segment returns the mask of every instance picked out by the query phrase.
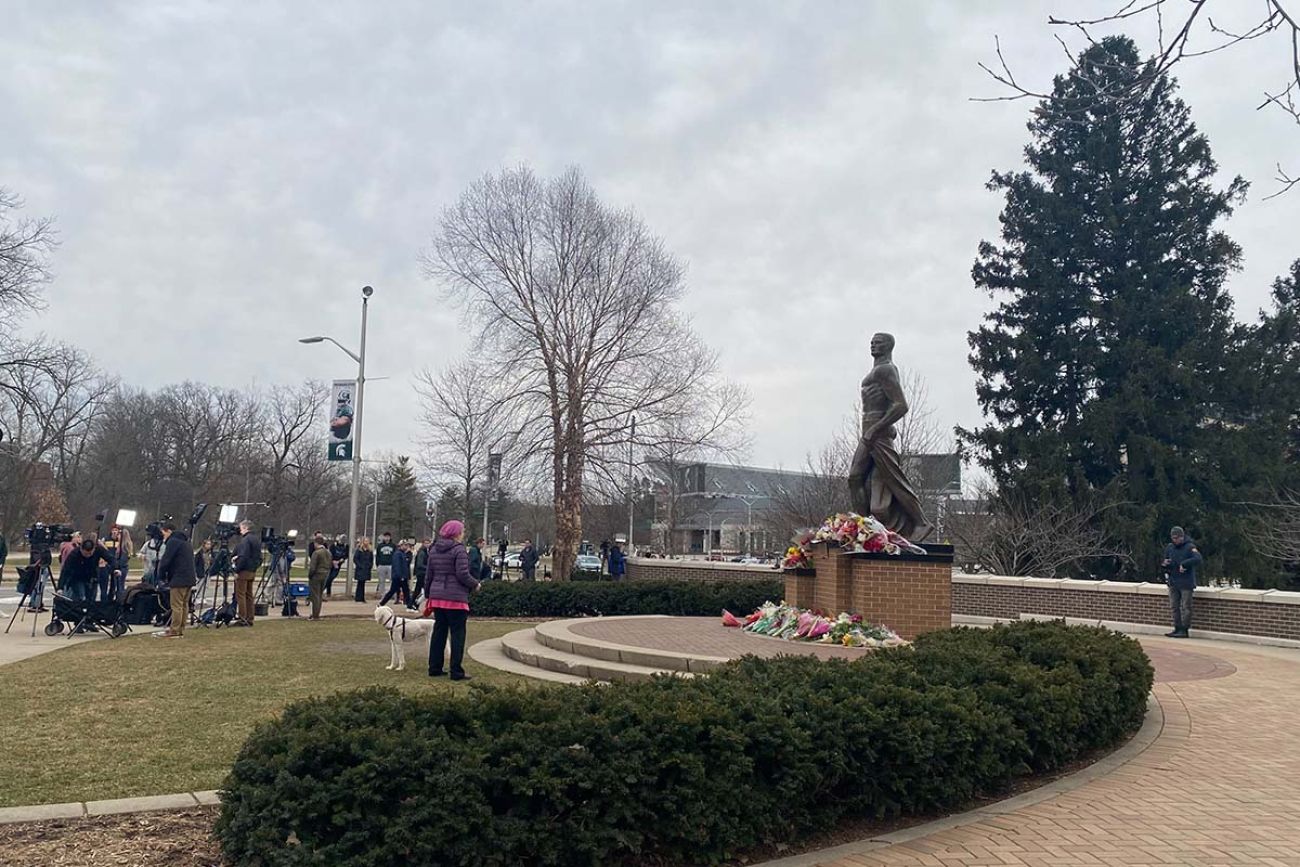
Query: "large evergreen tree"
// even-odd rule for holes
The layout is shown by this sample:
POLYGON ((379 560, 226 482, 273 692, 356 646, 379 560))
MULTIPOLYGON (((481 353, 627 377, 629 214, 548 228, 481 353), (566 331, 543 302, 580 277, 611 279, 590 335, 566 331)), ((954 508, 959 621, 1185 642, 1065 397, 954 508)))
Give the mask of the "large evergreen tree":
POLYGON ((422 533, 426 524, 424 501, 408 456, 399 456, 385 466, 379 490, 380 503, 377 532, 390 531, 396 539, 410 538, 422 533))
POLYGON ((988 422, 961 434, 963 444, 989 470, 1001 491, 1051 500, 1077 499, 1110 490, 1126 504, 1113 512, 1112 532, 1122 537, 1134 556, 1133 575, 1154 577, 1160 540, 1173 523, 1188 526, 1212 553, 1224 540, 1214 516, 1226 497, 1220 452, 1248 420, 1249 398, 1233 385, 1237 329, 1224 279, 1238 266, 1242 251, 1218 226, 1243 196, 1247 185, 1239 177, 1218 188, 1209 143, 1193 124, 1171 78, 1160 77, 1139 101, 1107 98, 1136 77, 1152 74, 1130 39, 1113 36, 1089 47, 1033 113, 1026 171, 995 173, 989 187, 1005 194, 1001 243, 982 242, 972 277, 998 304, 969 336, 978 397, 988 422))

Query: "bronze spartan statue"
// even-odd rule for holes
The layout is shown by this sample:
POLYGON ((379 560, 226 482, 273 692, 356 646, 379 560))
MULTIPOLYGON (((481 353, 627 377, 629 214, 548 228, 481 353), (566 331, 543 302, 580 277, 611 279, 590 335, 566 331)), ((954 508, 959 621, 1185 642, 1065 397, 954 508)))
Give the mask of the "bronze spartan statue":
POLYGON ((908 410, 898 371, 891 358, 895 340, 891 334, 877 333, 871 338, 870 349, 875 365, 861 383, 862 431, 849 473, 849 484, 854 512, 863 515, 871 514, 886 527, 914 542, 919 542, 929 536, 934 528, 926 521, 919 499, 905 475, 894 442, 896 436, 894 424, 903 418, 908 410))

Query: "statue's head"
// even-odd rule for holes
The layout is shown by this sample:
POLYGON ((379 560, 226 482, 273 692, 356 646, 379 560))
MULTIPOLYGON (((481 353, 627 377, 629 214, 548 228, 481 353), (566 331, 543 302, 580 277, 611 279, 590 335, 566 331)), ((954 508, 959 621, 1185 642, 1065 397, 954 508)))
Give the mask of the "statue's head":
POLYGON ((873 358, 878 358, 884 356, 890 355, 895 345, 895 338, 890 334, 881 332, 873 335, 870 342, 870 351, 873 358))

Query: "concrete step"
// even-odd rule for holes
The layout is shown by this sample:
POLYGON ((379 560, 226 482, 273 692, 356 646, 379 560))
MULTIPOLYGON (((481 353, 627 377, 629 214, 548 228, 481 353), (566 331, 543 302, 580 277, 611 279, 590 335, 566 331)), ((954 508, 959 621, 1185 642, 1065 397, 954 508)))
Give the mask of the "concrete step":
POLYGON ((587 683, 588 678, 545 669, 519 661, 506 654, 501 637, 478 642, 470 646, 467 651, 468 655, 479 663, 516 675, 549 682, 573 684, 587 683))
POLYGON ((637 681, 648 680, 659 674, 672 674, 689 677, 688 673, 591 657, 550 647, 540 642, 535 629, 527 629, 507 634, 501 638, 501 647, 505 654, 517 662, 544 670, 597 681, 637 681))
MULTIPOLYGON (((620 663, 662 671, 681 673, 702 673, 715 669, 729 661, 726 657, 717 657, 629 646, 577 634, 568 627, 588 621, 582 619, 539 623, 535 628, 536 641, 554 650, 602 661, 620 663)), ((642 621, 648 618, 639 616, 622 619, 642 621)), ((604 620, 616 620, 621 618, 610 617, 604 620)))

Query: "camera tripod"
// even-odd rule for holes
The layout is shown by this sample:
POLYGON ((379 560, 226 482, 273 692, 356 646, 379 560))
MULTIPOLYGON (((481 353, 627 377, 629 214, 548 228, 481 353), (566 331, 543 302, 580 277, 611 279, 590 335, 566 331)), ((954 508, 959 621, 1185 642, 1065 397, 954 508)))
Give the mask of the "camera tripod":
POLYGON ((272 560, 264 569, 255 597, 257 601, 267 604, 268 610, 274 599, 275 588, 278 587, 284 598, 280 616, 297 617, 297 601, 289 595, 288 589, 290 565, 287 558, 288 548, 277 546, 272 548, 272 560), (271 592, 268 596, 268 588, 271 592))
POLYGON ((229 624, 236 616, 229 592, 229 579, 231 572, 231 559, 227 540, 221 538, 220 547, 214 550, 213 558, 196 595, 201 603, 209 585, 212 589, 212 598, 211 607, 196 616, 192 616, 194 625, 205 627, 211 626, 218 627, 229 624), (218 578, 220 578, 220 603, 218 603, 218 578))
POLYGON ((38 555, 38 564, 33 564, 27 569, 35 568, 40 569, 36 576, 29 579, 28 589, 22 595, 18 606, 13 613, 5 630, 5 634, 9 633, 12 626, 21 613, 25 612, 28 606, 29 600, 36 606, 37 612, 33 614, 31 636, 35 637, 37 623, 39 619, 39 612, 43 607, 44 589, 47 581, 53 581, 50 565, 51 559, 47 550, 38 555))

